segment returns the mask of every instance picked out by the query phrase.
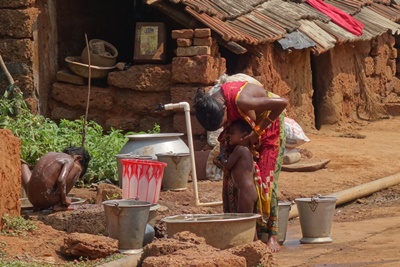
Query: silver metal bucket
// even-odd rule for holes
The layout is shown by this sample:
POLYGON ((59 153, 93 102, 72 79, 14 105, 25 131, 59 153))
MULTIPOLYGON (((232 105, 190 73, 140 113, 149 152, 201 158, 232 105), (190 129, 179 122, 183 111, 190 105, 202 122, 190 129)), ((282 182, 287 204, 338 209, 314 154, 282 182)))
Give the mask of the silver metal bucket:
POLYGON ((104 207, 107 231, 108 231, 108 236, 118 240, 118 249, 121 253, 136 254, 143 252, 143 245, 146 227, 150 209, 152 204, 149 202, 140 201, 128 199, 123 199, 119 200, 109 200, 102 203, 104 207))
POLYGON ((330 235, 337 198, 335 197, 328 197, 316 196, 318 197, 306 198, 301 198, 295 199, 299 214, 302 233, 303 237, 300 239, 300 243, 328 243, 333 241, 330 235))
POLYGON ((162 181, 162 190, 183 190, 187 189, 188 179, 191 170, 190 153, 175 153, 169 152, 171 153, 164 153, 156 154, 157 160, 163 162, 168 163, 164 170, 163 180, 162 181))
POLYGON ((279 209, 278 214, 278 241, 280 245, 282 245, 286 238, 287 229, 289 217, 290 209, 291 211, 292 202, 278 202, 279 209))

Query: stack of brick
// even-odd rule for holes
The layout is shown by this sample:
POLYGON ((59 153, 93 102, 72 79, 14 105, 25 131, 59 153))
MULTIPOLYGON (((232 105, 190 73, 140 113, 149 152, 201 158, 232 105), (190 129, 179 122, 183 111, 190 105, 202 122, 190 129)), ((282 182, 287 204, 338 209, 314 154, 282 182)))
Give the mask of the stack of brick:
MULTIPOLYGON (((172 81, 174 84, 171 88, 171 102, 176 103, 184 101, 189 103, 192 106, 197 89, 202 88, 208 91, 219 77, 226 72, 226 60, 220 56, 218 49, 218 45, 215 40, 211 37, 211 30, 208 28, 199 28, 197 29, 184 29, 172 31, 172 39, 176 40, 178 47, 176 51, 176 56, 172 60, 172 81)), ((196 150, 202 150, 206 142, 206 131, 198 122, 193 113, 191 119, 194 144, 196 150)), ((176 112, 173 119, 173 127, 176 131, 181 132, 186 134, 186 124, 183 112, 176 112)))
POLYGON ((211 55, 211 47, 213 43, 213 40, 211 36, 211 30, 208 28, 204 28, 200 29, 193 29, 172 30, 172 39, 176 39, 177 45, 178 47, 175 54, 179 57, 183 57, 201 55, 211 55))
POLYGON ((196 29, 190 29, 172 30, 172 39, 176 39, 177 45, 176 56, 172 61, 172 78, 175 83, 195 83, 199 84, 210 85, 214 83, 216 79, 226 71, 226 60, 220 57, 217 44, 211 36, 211 30, 208 28, 200 28, 196 29))

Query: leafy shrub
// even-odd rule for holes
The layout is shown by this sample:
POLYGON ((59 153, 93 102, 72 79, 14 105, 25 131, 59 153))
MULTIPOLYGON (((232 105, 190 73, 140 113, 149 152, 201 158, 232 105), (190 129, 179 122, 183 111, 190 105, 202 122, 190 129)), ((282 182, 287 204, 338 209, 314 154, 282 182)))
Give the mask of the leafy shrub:
MULTIPOLYGON (((62 118, 58 124, 51 120, 41 115, 35 115, 29 112, 25 105, 17 114, 13 113, 16 100, 0 99, 0 128, 5 128, 11 130, 15 136, 21 139, 21 158, 26 161, 29 165, 33 166, 40 157, 51 151, 60 152, 70 146, 81 146, 84 117, 72 121, 62 118)), ((78 185, 95 183, 104 179, 108 179, 115 183, 118 180, 116 156, 128 140, 121 130, 112 129, 105 134, 102 126, 93 121, 87 121, 86 126, 85 149, 87 149, 91 157, 87 172, 84 177, 80 180, 78 185)), ((159 125, 155 124, 153 129, 148 131, 148 133, 159 133, 160 129, 159 125)), ((129 132, 125 134, 139 134, 137 133, 129 132)))

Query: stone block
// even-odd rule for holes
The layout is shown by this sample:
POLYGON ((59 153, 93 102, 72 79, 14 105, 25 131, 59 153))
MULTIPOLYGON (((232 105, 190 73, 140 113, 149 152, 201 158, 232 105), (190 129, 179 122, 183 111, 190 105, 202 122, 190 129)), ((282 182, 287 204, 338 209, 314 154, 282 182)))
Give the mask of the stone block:
POLYGON ((209 85, 214 84, 218 77, 226 72, 226 62, 225 58, 221 58, 204 55, 203 56, 187 57, 177 57, 173 58, 172 63, 172 78, 173 82, 178 83, 197 83, 205 85, 209 85))
MULTIPOLYGON (((54 83, 52 88, 51 97, 56 100, 71 107, 86 109, 87 101, 87 93, 88 89, 87 86, 81 86, 64 83, 54 83)), ((114 100, 110 90, 106 88, 92 87, 91 88, 90 102, 89 103, 91 109, 107 110, 111 110, 114 100)))
POLYGON ((194 34, 194 31, 191 29, 181 29, 179 30, 172 30, 171 37, 172 39, 185 38, 193 38, 194 34))
POLYGON ((58 81, 65 82, 77 85, 85 85, 87 79, 86 79, 83 77, 77 75, 68 70, 61 70, 57 72, 56 77, 58 81))
POLYGON ((116 92, 117 103, 116 101, 114 105, 120 107, 119 113, 130 112, 139 115, 161 116, 166 114, 156 111, 156 108, 160 102, 164 104, 170 102, 170 92, 151 92, 129 91, 124 92, 116 92))
POLYGON ((52 109, 51 114, 51 118, 54 120, 64 119, 73 120, 77 118, 78 118, 80 113, 75 109, 67 108, 65 108, 61 106, 56 106, 52 109))
POLYGON ((171 85, 171 65, 156 65, 147 64, 143 65, 135 65, 131 67, 125 71, 117 71, 109 73, 108 78, 108 85, 115 87, 129 89, 138 91, 155 92, 168 91, 171 85))
POLYGON ((396 60, 394 59, 390 59, 389 61, 388 59, 387 68, 389 68, 389 70, 386 70, 390 72, 390 77, 394 76, 396 73, 396 60))
POLYGON ((390 51, 390 59, 397 59, 398 53, 397 49, 395 48, 391 48, 390 51))
POLYGON ((129 117, 131 116, 124 117, 118 116, 116 115, 109 118, 105 121, 104 129, 108 130, 112 127, 115 129, 120 129, 124 131, 131 131, 134 129, 136 129, 139 124, 139 117, 129 117))
POLYGON ((276 262, 270 249, 260 240, 246 244, 237 246, 227 249, 227 251, 237 256, 246 258, 246 266, 259 266, 257 265, 265 266, 275 266, 276 262), (248 256, 251 255, 251 257, 248 256))
POLYGON ((366 76, 371 76, 374 72, 374 59, 371 57, 367 57, 364 59, 365 67, 365 72, 366 76))
POLYGON ((0 39, 0 53, 2 57, 5 62, 30 62, 32 58, 32 41, 29 39, 0 39))
MULTIPOLYGON (((212 38, 210 37, 206 37, 204 38, 193 38, 193 45, 196 46, 210 46, 211 48, 212 42, 212 38)), ((211 51, 210 52, 211 54, 211 51)))
POLYGON ((188 47, 192 45, 193 41, 193 39, 183 38, 179 38, 178 37, 177 42, 178 47, 188 47))
MULTIPOLYGON (((173 127, 176 132, 187 134, 187 130, 185 115, 184 113, 176 113, 173 118, 173 127)), ((197 135, 206 134, 206 130, 201 126, 197 119, 195 115, 190 115, 191 125, 192 131, 192 135, 197 135)))
MULTIPOLYGON (((171 102, 174 103, 184 102, 188 102, 191 107, 193 105, 196 93, 199 88, 203 88, 206 92, 212 87, 210 86, 199 86, 180 84, 181 85, 176 85, 171 87, 171 102)), ((191 112, 194 112, 194 109, 191 109, 191 112)))
POLYGON ((0 3, 0 8, 14 8, 30 7, 34 5, 36 1, 34 0, 1 0, 0 3))
POLYGON ((219 47, 217 42, 216 39, 212 38, 212 44, 210 49, 211 51, 210 50, 210 55, 214 57, 221 57, 220 53, 219 52, 219 47))
POLYGON ((199 38, 211 37, 211 29, 209 28, 196 28, 194 31, 194 37, 199 38))
POLYGON ((91 259, 98 259, 107 257, 112 255, 118 253, 118 240, 107 237, 102 236, 83 233, 72 233, 64 239, 64 243, 60 250, 60 254, 72 257, 79 258, 79 257, 91 259))
POLYGON ((17 38, 33 38, 33 25, 35 22, 39 13, 39 10, 35 8, 28 8, 26 9, 0 9, 0 36, 7 36, 17 38))
POLYGON ((374 73, 375 75, 379 75, 385 71, 386 63, 387 63, 387 59, 383 57, 379 56, 375 56, 377 57, 374 57, 374 73))
POLYGON ((186 57, 200 55, 209 55, 211 54, 211 50, 210 47, 204 46, 192 46, 188 47, 178 47, 177 50, 176 55, 179 57, 186 57))

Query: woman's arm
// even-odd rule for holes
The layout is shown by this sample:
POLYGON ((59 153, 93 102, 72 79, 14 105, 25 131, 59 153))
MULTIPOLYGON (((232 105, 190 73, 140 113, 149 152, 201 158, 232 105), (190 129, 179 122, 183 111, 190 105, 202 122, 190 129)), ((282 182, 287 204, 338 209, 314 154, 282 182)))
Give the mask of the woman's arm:
POLYGON ((253 84, 247 84, 241 93, 237 101, 238 108, 240 109, 256 122, 259 121, 256 129, 253 128, 254 131, 244 138, 250 140, 251 144, 255 144, 257 141, 257 135, 260 135, 284 110, 288 104, 288 100, 284 98, 272 98, 268 97, 267 93, 264 88, 253 84), (270 111, 269 115, 265 117, 260 122, 260 117, 265 111, 270 111))

